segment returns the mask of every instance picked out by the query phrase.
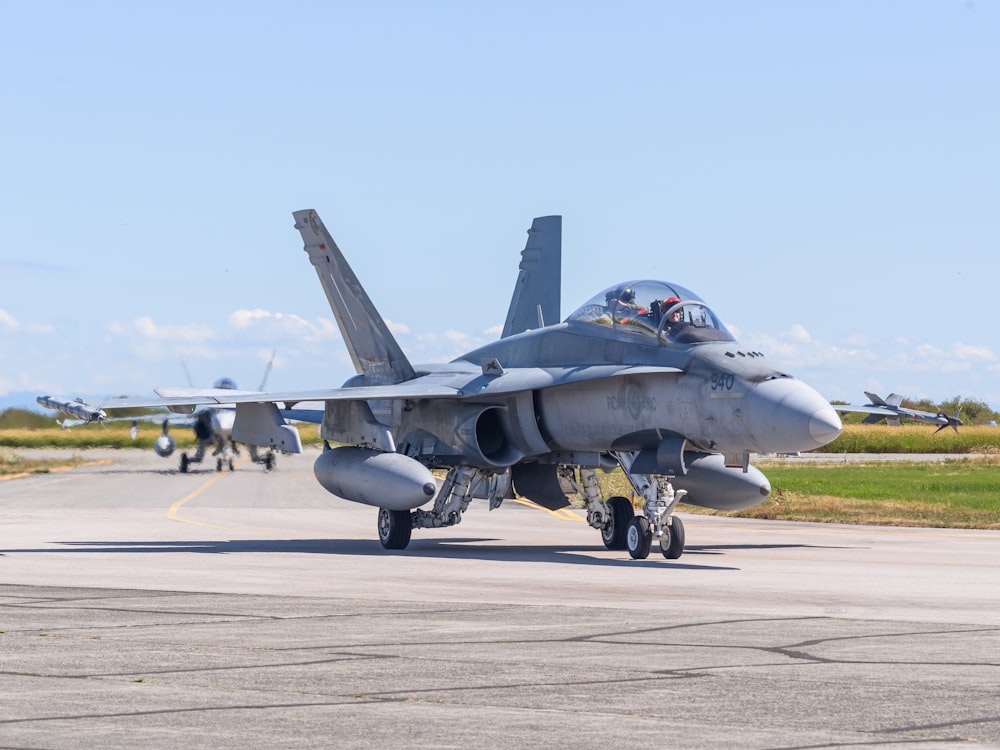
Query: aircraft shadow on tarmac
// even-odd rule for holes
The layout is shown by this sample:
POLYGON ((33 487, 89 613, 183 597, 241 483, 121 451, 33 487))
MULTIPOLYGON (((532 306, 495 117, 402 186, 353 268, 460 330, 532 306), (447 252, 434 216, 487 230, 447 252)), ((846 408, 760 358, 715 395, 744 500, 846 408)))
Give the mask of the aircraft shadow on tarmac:
MULTIPOLYGON (((300 553, 381 557, 389 556, 400 557, 471 559, 501 562, 543 562, 599 566, 664 567, 690 570, 737 571, 741 568, 730 566, 695 564, 652 557, 646 560, 630 560, 625 552, 616 553, 614 558, 591 556, 592 552, 606 552, 598 547, 565 546, 561 547, 543 547, 521 545, 489 547, 480 546, 494 540, 483 538, 450 538, 446 540, 416 540, 404 551, 388 553, 376 542, 368 539, 228 540, 156 541, 111 541, 61 542, 62 548, 20 549, 0 550, 0 556, 19 553, 120 553, 133 554, 156 553, 198 553, 221 554, 258 553, 300 553)), ((687 551, 691 554, 723 554, 726 549, 754 549, 823 548, 812 545, 748 544, 744 545, 692 546, 687 551)))

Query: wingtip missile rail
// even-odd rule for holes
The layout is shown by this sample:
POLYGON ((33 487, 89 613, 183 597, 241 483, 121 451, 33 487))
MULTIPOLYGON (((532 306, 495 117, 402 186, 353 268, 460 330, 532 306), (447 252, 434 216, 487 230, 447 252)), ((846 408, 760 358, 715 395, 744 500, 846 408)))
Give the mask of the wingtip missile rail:
POLYGON ((90 407, 80 399, 74 400, 61 399, 53 396, 38 396, 36 401, 40 406, 58 411, 70 417, 87 422, 103 422, 107 420, 107 414, 103 409, 90 407))

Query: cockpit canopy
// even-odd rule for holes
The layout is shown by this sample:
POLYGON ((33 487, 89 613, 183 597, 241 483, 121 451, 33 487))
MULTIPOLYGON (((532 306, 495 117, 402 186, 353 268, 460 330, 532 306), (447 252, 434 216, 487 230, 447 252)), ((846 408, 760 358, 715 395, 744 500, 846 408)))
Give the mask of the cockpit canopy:
POLYGON ((582 322, 608 327, 618 331, 655 339, 664 344, 685 344, 712 341, 736 341, 722 322, 698 296, 681 286, 661 281, 639 280, 618 284, 597 294, 567 318, 567 322, 582 322))

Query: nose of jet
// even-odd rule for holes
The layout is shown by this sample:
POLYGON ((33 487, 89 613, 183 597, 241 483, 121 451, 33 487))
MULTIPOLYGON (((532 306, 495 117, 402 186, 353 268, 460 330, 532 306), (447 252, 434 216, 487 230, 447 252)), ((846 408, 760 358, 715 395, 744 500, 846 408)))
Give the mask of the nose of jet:
POLYGON ((827 401, 809 386, 793 378, 781 377, 759 383, 753 390, 747 405, 753 434, 761 452, 794 452, 815 449, 832 441, 841 433, 842 426, 839 416, 827 401))

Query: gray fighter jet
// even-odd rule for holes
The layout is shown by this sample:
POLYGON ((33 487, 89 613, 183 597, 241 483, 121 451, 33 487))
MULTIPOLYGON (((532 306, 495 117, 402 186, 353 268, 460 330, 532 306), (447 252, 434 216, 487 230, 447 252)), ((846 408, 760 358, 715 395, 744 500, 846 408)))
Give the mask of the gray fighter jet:
POLYGON ((885 400, 873 393, 865 392, 866 396, 870 399, 870 403, 862 406, 846 405, 834 405, 835 410, 839 412, 847 412, 864 413, 868 415, 862 421, 867 424, 883 421, 894 426, 900 426, 900 419, 906 419, 939 425, 936 433, 950 426, 957 434, 958 427, 964 424, 958 411, 953 415, 948 415, 943 412, 928 412, 909 408, 901 406, 903 396, 892 392, 885 400))
MULTIPOLYGON (((293 214, 307 254, 318 275, 358 373, 338 389, 226 396, 236 409, 233 440, 297 453, 301 448, 297 431, 284 423, 278 407, 309 401, 325 401, 320 433, 327 442, 313 469, 320 484, 338 497, 378 507, 378 536, 385 549, 404 550, 414 529, 457 525, 474 499, 486 500, 492 511, 514 492, 552 510, 569 504, 568 491, 582 496, 588 519, 609 549, 627 549, 632 558, 647 558, 655 539, 665 557, 676 560, 685 548, 684 526, 674 511, 679 502, 726 510, 752 507, 767 498, 771 485, 749 461, 751 452, 797 452, 821 447, 839 435, 842 422, 830 404, 809 386, 775 367, 762 353, 741 347, 712 308, 684 286, 656 280, 632 280, 601 290, 560 323, 561 216, 537 217, 531 227, 501 339, 445 364, 411 365, 316 212, 304 209, 293 214), (633 487, 636 503, 624 497, 603 498, 598 472, 621 468, 633 487)), ((218 403, 218 393, 201 397, 114 400, 91 408, 94 420, 117 406, 165 406, 178 411, 218 403)))

